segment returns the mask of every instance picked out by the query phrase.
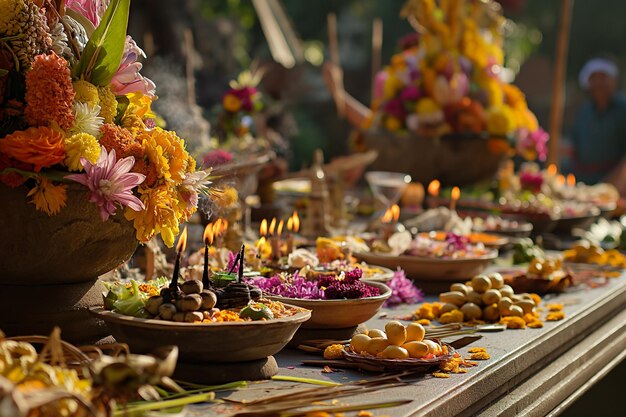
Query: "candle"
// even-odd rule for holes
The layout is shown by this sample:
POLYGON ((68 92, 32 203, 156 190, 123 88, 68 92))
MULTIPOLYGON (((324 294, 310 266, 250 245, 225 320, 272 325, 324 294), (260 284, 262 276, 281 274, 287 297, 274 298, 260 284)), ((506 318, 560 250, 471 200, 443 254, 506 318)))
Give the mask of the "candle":
POLYGON ((211 243, 212 245, 214 235, 213 224, 209 223, 205 228, 203 233, 204 251, 204 264, 203 275, 202 280, 204 288, 210 288, 209 273, 209 247, 211 243))
POLYGON ((284 226, 284 221, 281 219, 278 225, 277 230, 278 249, 279 257, 282 256, 282 233, 284 226))
POLYGON ((218 218, 215 223, 213 231, 215 240, 215 246, 218 248, 222 248, 224 245, 224 235, 228 228, 228 222, 226 219, 218 218))
POLYGON ((550 164, 547 168, 547 172, 550 177, 552 177, 556 176, 558 171, 556 165, 554 164, 550 164))
POLYGON ((292 232, 293 230, 293 216, 288 217, 287 226, 286 247, 287 256, 293 252, 294 240, 292 232))
POLYGON ((451 192, 451 197, 450 208, 451 212, 456 210, 457 201, 459 200, 460 196, 460 191, 459 187, 454 186, 451 192))
POLYGON ((396 225, 398 221, 400 214, 400 209, 399 205, 395 204, 390 207, 390 208, 386 210, 385 214, 382 216, 381 221, 384 225, 383 232, 383 237, 385 240, 389 238, 393 234, 396 229, 396 225))
POLYGON ((566 181, 564 176, 560 174, 556 176, 556 182, 559 187, 563 187, 564 186, 566 181))
POLYGON ((278 260, 280 257, 280 239, 275 235, 276 227, 276 218, 273 218, 270 223, 269 230, 271 250, 271 260, 278 260))
POLYGON ((259 233, 262 237, 266 236, 268 231, 268 223, 266 219, 263 219, 260 226, 259 233))
POLYGON ((571 187, 575 187, 576 183, 576 179, 574 175, 574 174, 568 174, 566 180, 568 186, 571 187))
POLYGON ((245 244, 242 244, 240 252, 239 266, 238 273, 238 282, 243 282, 244 265, 245 251, 245 244))
POLYGON ((429 197, 428 200, 428 207, 432 209, 433 208, 437 206, 436 201, 439 195, 440 187, 441 185, 439 180, 435 179, 430 182, 427 189, 429 197))
POLYGON ((185 227, 179 238, 176 246, 177 254, 172 279, 169 288, 171 293, 174 298, 178 292, 178 284, 180 264, 181 259, 182 255, 186 248, 187 234, 187 227, 185 227))

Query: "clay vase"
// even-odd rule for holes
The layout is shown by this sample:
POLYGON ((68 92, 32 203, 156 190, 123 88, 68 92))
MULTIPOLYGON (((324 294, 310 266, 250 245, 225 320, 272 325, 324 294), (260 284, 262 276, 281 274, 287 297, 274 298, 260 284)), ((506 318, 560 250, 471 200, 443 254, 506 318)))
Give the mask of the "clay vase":
POLYGON ((121 209, 106 222, 101 220, 97 206, 89 202, 85 187, 78 184, 68 184, 66 206, 56 215, 49 216, 44 212, 36 210, 34 204, 28 202, 26 187, 11 188, 0 184, 0 287, 0 329, 10 336, 17 335, 48 334, 54 326, 61 326, 63 339, 75 343, 91 343, 107 335, 106 325, 88 313, 89 307, 102 304, 103 284, 97 280, 99 276, 113 269, 129 259, 137 247, 133 225, 125 219, 121 209))

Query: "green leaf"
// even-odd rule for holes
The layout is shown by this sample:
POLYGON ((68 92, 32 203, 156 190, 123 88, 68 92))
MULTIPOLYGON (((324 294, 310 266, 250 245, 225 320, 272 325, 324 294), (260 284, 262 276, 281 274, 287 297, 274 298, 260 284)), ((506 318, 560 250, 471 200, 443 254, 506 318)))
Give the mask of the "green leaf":
POLYGON ((119 66, 123 55, 129 14, 130 0, 112 0, 107 9, 100 23, 90 38, 82 54, 76 69, 74 76, 78 78, 82 78, 98 86, 108 85, 119 66))

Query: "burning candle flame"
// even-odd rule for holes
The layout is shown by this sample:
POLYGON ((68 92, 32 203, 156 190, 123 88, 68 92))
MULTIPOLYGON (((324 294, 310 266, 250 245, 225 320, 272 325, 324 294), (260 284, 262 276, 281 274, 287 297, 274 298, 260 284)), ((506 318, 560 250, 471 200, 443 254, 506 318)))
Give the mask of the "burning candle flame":
POLYGON ((556 183, 560 186, 564 186, 565 184, 565 178, 564 176, 559 174, 556 178, 556 183))
POLYGON ((399 218, 400 212, 400 208, 397 204, 393 204, 389 209, 388 208, 382 217, 381 220, 382 223, 391 223, 392 221, 396 222, 399 218))
POLYGON ((284 221, 281 219, 278 225, 277 231, 277 235, 280 237, 281 236, 284 225, 284 221))
POLYGON ((397 222, 399 218, 400 214, 400 209, 399 205, 395 204, 391 207, 391 211, 394 223, 395 222, 397 222))
POLYGON ((257 249, 262 247, 264 246, 266 242, 266 238, 263 236, 261 237, 260 237, 256 244, 256 247, 257 249))
POLYGON ((293 217, 289 217, 287 221, 287 229, 290 233, 293 229, 293 217))
POLYGON ((568 174, 567 177, 567 185, 571 187, 574 187, 576 184, 576 179, 574 175, 575 174, 568 174))
POLYGON ((176 250, 180 253, 181 253, 186 250, 187 238, 187 227, 185 226, 182 233, 181 233, 176 246, 176 250))
POLYGON ((203 234, 203 241, 206 245, 210 245, 213 243, 214 235, 214 228, 213 230, 214 225, 210 222, 205 228, 203 234))
POLYGON ((269 229, 269 233, 271 237, 272 235, 273 237, 276 226, 276 218, 274 217, 270 223, 269 229))
POLYGON ((430 182, 428 186, 428 194, 431 196, 436 197, 439 195, 440 187, 441 186, 440 181, 435 179, 430 182))
POLYGON ((455 201, 459 200, 460 196, 460 191, 459 187, 456 186, 452 188, 451 195, 451 199, 455 201))
POLYGON ((300 228, 300 219, 297 211, 294 211, 293 216, 292 214, 293 220, 293 229, 294 233, 298 233, 298 232, 300 228))
POLYGON ((557 168, 555 164, 551 164, 547 167, 547 171, 549 175, 554 176, 557 174, 557 168))
POLYGON ((266 236, 268 231, 268 223, 266 219, 263 219, 260 226, 260 236, 266 236))

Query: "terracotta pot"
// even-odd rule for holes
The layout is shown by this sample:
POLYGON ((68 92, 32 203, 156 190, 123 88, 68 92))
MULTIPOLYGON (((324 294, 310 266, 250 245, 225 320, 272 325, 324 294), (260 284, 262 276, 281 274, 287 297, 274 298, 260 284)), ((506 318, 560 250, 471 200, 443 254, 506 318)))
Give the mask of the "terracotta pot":
POLYGON ((461 186, 492 178, 497 172, 502 161, 509 157, 506 153, 491 151, 490 141, 496 141, 479 137, 449 136, 438 138, 427 138, 410 135, 396 135, 386 132, 364 132, 364 138, 368 148, 378 151, 379 155, 370 168, 376 170, 407 173, 411 176, 413 181, 427 184, 434 179, 438 179, 444 186, 451 185, 461 186))
POLYGON ((34 204, 28 202, 27 193, 25 187, 9 188, 0 184, 0 254, 0 284, 15 285, 62 284, 92 281, 128 260, 137 247, 133 225, 124 218, 122 210, 105 222, 101 220, 97 206, 88 202, 85 187, 72 183, 68 188, 67 204, 58 214, 51 216, 36 210, 34 204))
POLYGON ((12 189, 0 184, 0 271, 0 328, 8 335, 48 334, 54 326, 60 326, 64 340, 75 343, 92 343, 107 335, 106 325, 89 314, 88 308, 102 303, 103 286, 97 279, 101 275, 113 269, 130 258, 137 247, 134 227, 123 216, 122 209, 105 223, 100 218, 98 208, 87 200, 87 193, 82 185, 72 184, 68 186, 67 204, 57 215, 51 216, 36 210, 34 205, 28 202, 27 190, 23 187, 12 189))

